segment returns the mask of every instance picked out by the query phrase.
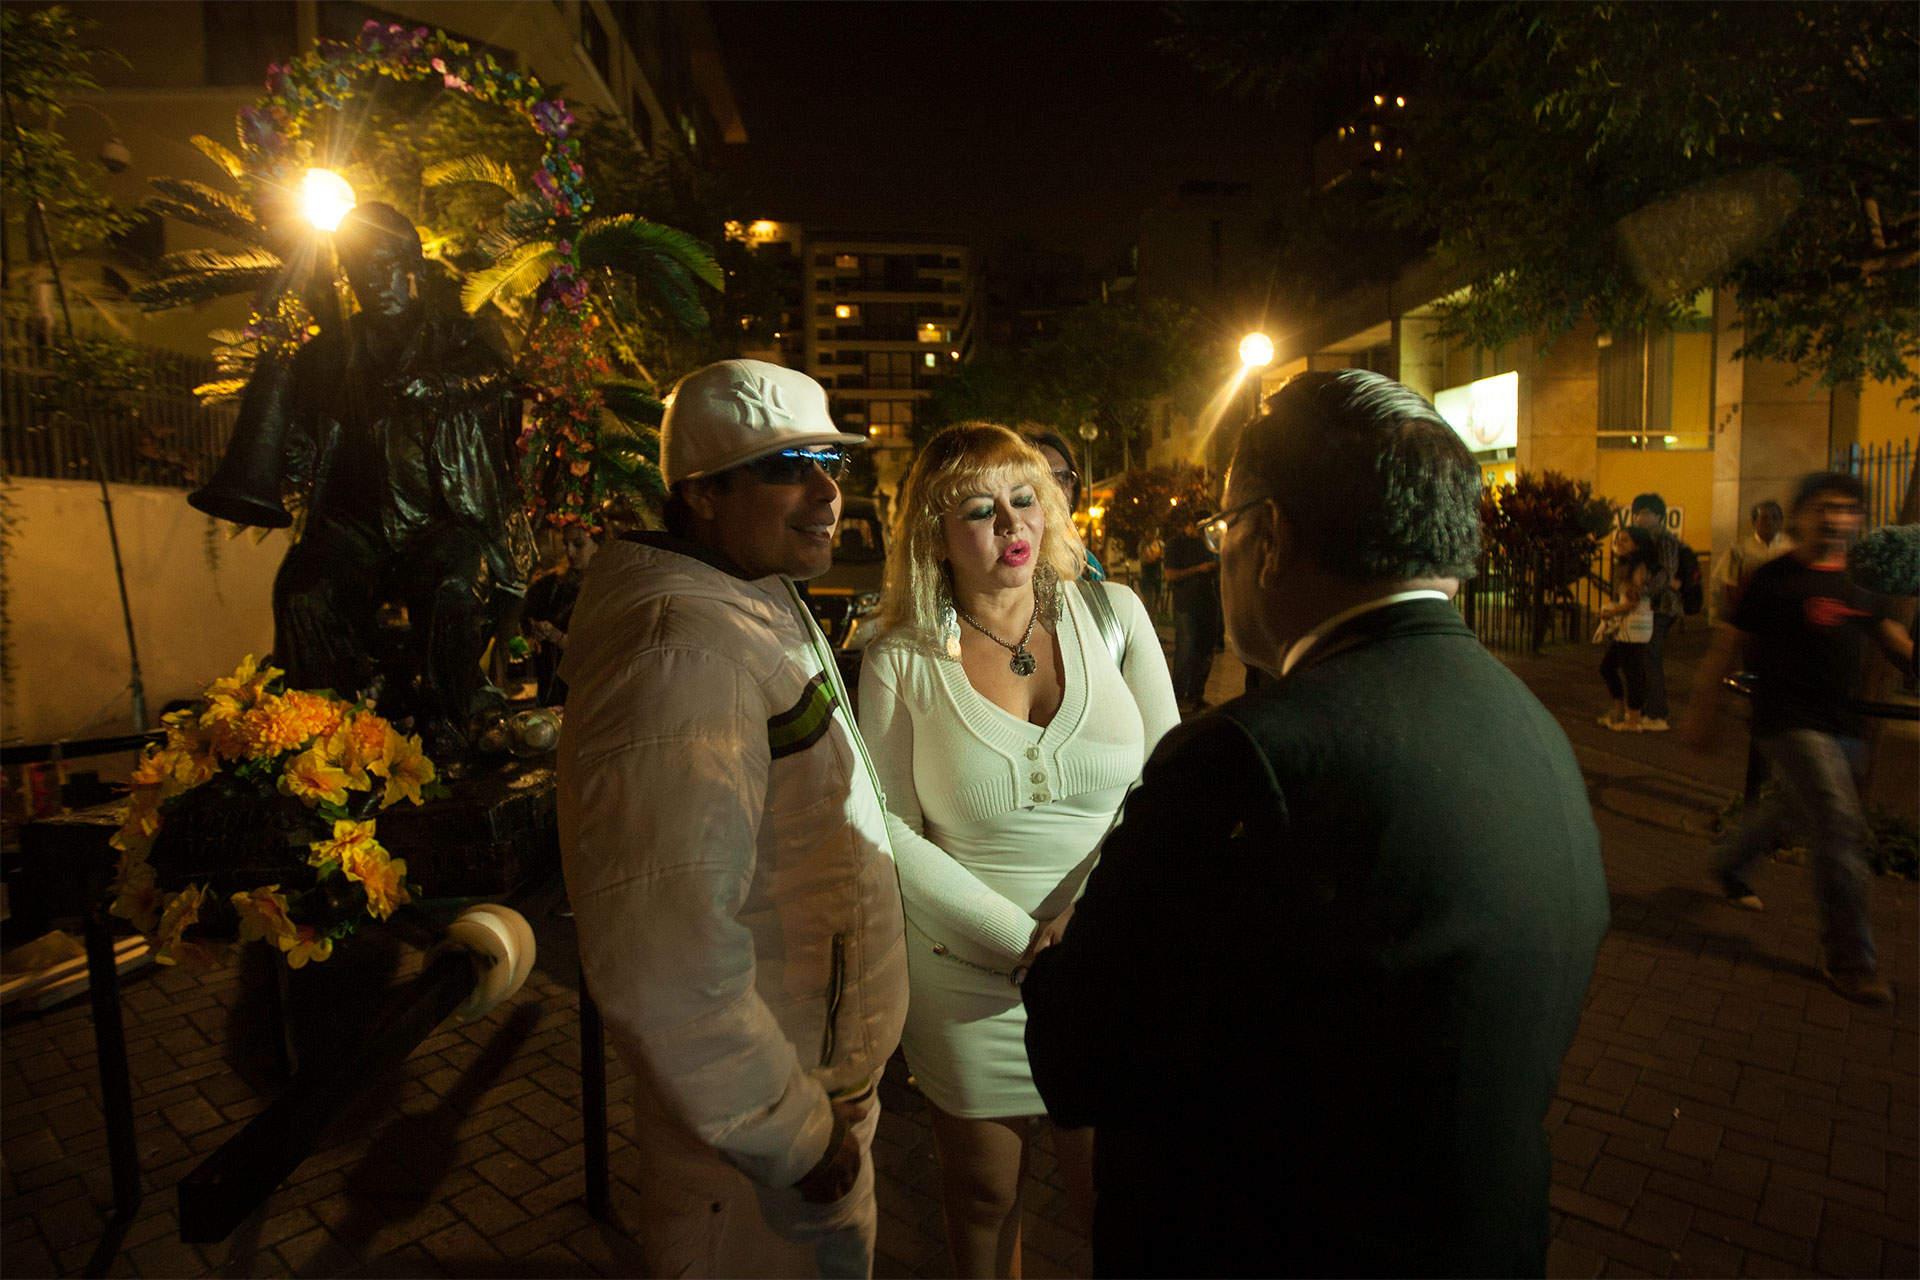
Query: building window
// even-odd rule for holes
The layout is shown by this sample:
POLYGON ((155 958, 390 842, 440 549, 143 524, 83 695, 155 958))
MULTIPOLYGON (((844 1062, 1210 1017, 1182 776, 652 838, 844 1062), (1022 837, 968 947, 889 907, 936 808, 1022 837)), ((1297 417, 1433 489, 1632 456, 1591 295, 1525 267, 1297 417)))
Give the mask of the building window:
POLYGON ((603 83, 611 84, 610 44, 606 30, 588 3, 580 5, 581 27, 581 43, 593 68, 599 75, 603 83))
POLYGON ((838 269, 858 270, 860 266, 860 259, 858 255, 852 254, 838 254, 833 257, 832 265, 838 269))
POLYGON ((1598 445, 1601 449, 1667 451, 1713 449, 1712 418, 1714 379, 1714 346, 1710 291, 1696 297, 1689 312, 1668 330, 1622 332, 1603 337, 1599 352, 1598 445))
POLYGON ((905 400, 874 400, 868 402, 867 420, 869 437, 884 441, 908 442, 913 420, 913 402, 905 400))
POLYGON ((297 44, 296 5, 290 0, 209 0, 201 5, 204 41, 206 84, 218 86, 258 85, 263 81, 268 63, 291 60, 297 44))
POLYGON ((913 386, 913 355, 909 352, 869 352, 866 358, 869 386, 876 389, 905 389, 913 386))

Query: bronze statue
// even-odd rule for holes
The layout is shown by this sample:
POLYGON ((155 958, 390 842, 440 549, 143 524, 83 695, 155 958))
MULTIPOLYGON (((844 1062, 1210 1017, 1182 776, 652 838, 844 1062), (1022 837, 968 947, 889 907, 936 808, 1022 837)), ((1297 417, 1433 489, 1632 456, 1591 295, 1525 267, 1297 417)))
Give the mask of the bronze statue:
POLYGON ((506 368, 447 290, 432 289, 418 236, 409 219, 387 204, 365 203, 352 210, 335 234, 335 247, 360 311, 325 327, 289 362, 263 362, 249 383, 227 457, 212 482, 189 500, 222 519, 272 526, 289 522, 278 499, 281 483, 308 487, 305 528, 279 568, 274 587, 275 661, 286 669, 289 686, 377 696, 381 713, 392 720, 412 715, 430 754, 464 755, 470 723, 502 702, 478 666, 494 612, 524 593, 534 559, 531 531, 508 460, 519 419, 518 399, 506 368), (392 604, 406 607, 405 632, 392 624, 392 604))

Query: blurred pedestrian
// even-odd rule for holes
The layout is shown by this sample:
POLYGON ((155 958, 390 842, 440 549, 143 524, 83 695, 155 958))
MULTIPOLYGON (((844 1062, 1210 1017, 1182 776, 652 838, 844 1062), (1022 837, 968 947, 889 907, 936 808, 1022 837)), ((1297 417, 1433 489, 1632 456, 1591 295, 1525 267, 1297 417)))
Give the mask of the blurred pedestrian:
POLYGON ((1739 592, 1750 577, 1759 567, 1789 550, 1792 544, 1784 528, 1784 514, 1778 502, 1768 499, 1754 505, 1750 513, 1751 527, 1721 559, 1713 571, 1711 582, 1714 620, 1725 623, 1733 616, 1739 592))
MULTIPOLYGON (((885 632, 867 652, 861 679, 860 720, 883 783, 907 916, 911 990, 903 1047, 932 1115, 948 1244, 958 1276, 1019 1276, 1023 1189, 1034 1120, 1045 1111, 1027 1062, 1019 981, 1033 956, 1053 944, 1073 914, 1072 902, 1099 843, 1149 751, 1179 719, 1164 657, 1144 605, 1125 587, 1081 579, 1081 546, 1041 453, 1001 426, 972 422, 946 429, 923 447, 903 485, 887 580, 885 632)), ((1055 1154, 1075 1210, 1091 1216, 1091 1133, 1055 1131, 1055 1154)))
POLYGON ((821 386, 799 372, 758 361, 729 359, 686 376, 667 399, 660 460, 669 491, 665 533, 630 533, 596 553, 572 615, 561 673, 572 688, 558 756, 560 840, 585 980, 634 1079, 635 1229, 648 1276, 869 1276, 877 1227, 870 1146, 878 1117, 877 1082, 904 1022, 907 982, 902 910, 881 794, 831 654, 793 584, 830 568, 846 445, 865 442, 834 427, 821 386))
MULTIPOLYGON (((1046 461, 1052 478, 1065 498, 1069 519, 1079 508, 1084 486, 1071 447, 1060 433, 1037 425, 1023 424, 1019 433, 1038 449, 1046 461)), ((1091 549, 1082 542, 1088 576, 1096 581, 1105 581, 1106 571, 1091 549)))
POLYGON ((1825 978, 1842 996, 1865 1003, 1890 1004, 1893 992, 1879 971, 1868 916, 1868 870, 1865 860, 1866 825, 1857 784, 1866 764, 1865 721, 1857 706, 1870 641, 1904 671, 1913 661, 1913 639, 1888 616, 1889 600, 1859 587, 1847 573, 1846 552, 1862 526, 1863 488, 1855 476, 1817 472, 1802 480, 1793 499, 1791 517, 1794 548, 1756 570, 1727 627, 1719 629, 1698 672, 1682 735, 1688 746, 1708 750, 1725 678, 1750 642, 1756 676, 1751 742, 1772 767, 1775 784, 1738 827, 1724 834, 1714 847, 1713 871, 1728 901, 1752 911, 1764 907, 1752 886, 1752 875, 1793 825, 1808 835, 1820 916, 1825 978))
POLYGON ((1544 1122, 1608 918, 1608 896, 1584 779, 1553 716, 1483 648, 1448 600, 1477 561, 1480 470, 1446 422, 1412 390, 1370 372, 1347 370, 1299 375, 1242 434, 1210 538, 1220 550, 1229 645, 1274 681, 1167 734, 1104 849, 1062 942, 1038 954, 1025 987, 1034 1078, 1058 1124, 1097 1126, 1095 1275, 1541 1275, 1547 1258, 1549 1158, 1544 1122))
POLYGON ((1646 680, 1645 653, 1653 628, 1652 605, 1646 594, 1646 584, 1658 559, 1650 533, 1632 525, 1616 530, 1609 545, 1614 557, 1616 599, 1599 610, 1601 621, 1595 637, 1608 641, 1599 670, 1613 700, 1612 712, 1599 718, 1601 726, 1616 732, 1641 732, 1646 680))
POLYGON ((1648 492, 1635 496, 1630 506, 1630 523, 1649 532, 1653 538, 1658 562, 1645 588, 1653 604, 1653 631, 1646 650, 1646 691, 1641 731, 1664 732, 1670 728, 1670 712, 1664 666, 1665 645, 1670 632, 1685 614, 1681 593, 1681 545, 1675 534, 1666 527, 1667 506, 1660 494, 1648 492))
POLYGON ((1217 558, 1205 543, 1200 531, 1206 517, 1200 516, 1165 541, 1164 578, 1171 590, 1175 633, 1175 650, 1172 666, 1173 685, 1183 714, 1207 708, 1205 696, 1215 654, 1222 637, 1222 619, 1217 558))

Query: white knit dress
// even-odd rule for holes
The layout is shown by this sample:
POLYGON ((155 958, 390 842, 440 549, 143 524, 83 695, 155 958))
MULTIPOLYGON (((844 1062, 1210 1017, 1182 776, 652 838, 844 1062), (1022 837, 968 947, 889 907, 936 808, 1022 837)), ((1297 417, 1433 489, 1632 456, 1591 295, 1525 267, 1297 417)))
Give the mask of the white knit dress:
POLYGON ((902 1043, 915 1078, 925 1095, 948 1114, 981 1119, 1043 1113, 1024 1048, 1025 1013, 1018 990, 1008 981, 1039 921, 1057 915, 1073 900, 1124 797, 1158 739, 1179 720, 1165 659, 1145 607, 1130 589, 1102 584, 1127 639, 1125 676, 1117 669, 1076 587, 1067 586, 1057 635, 1066 680, 1061 707, 1044 730, 995 706, 973 689, 961 665, 927 637, 895 632, 875 643, 865 655, 860 694, 860 727, 881 780, 906 909, 911 999, 902 1043))

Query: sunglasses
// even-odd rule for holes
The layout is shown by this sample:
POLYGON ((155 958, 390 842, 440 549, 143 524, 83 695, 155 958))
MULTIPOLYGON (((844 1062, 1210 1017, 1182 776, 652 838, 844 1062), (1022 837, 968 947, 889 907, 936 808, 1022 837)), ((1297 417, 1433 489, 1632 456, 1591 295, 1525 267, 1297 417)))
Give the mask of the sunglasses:
POLYGON ((817 467, 830 480, 838 481, 847 469, 847 454, 843 449, 829 447, 817 449, 795 448, 765 455, 741 464, 741 468, 761 483, 771 485, 794 485, 804 483, 811 478, 813 468, 817 467))

